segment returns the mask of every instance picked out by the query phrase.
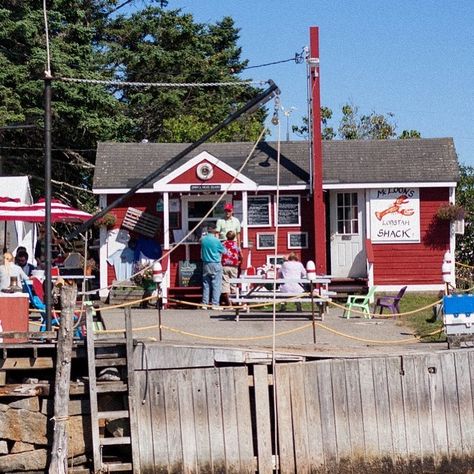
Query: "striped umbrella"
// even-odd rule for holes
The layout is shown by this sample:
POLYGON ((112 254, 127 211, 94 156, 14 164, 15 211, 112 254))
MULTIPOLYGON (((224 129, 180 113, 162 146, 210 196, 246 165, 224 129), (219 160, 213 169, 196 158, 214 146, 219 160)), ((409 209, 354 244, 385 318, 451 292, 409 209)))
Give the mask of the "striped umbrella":
MULTIPOLYGON (((14 205, 10 202, 3 202, 0 197, 0 220, 13 221, 44 222, 46 213, 45 208, 45 199, 40 199, 37 203, 30 205, 14 205)), ((82 222, 90 219, 93 215, 67 205, 56 199, 53 199, 51 205, 51 220, 53 223, 60 222, 82 222)))
MULTIPOLYGON (((21 206, 19 198, 15 198, 7 197, 0 196, 0 208, 10 209, 9 210, 17 208, 21 206)), ((3 248, 3 252, 4 254, 7 250, 7 225, 6 221, 9 219, 2 219, 5 221, 4 224, 3 248)))

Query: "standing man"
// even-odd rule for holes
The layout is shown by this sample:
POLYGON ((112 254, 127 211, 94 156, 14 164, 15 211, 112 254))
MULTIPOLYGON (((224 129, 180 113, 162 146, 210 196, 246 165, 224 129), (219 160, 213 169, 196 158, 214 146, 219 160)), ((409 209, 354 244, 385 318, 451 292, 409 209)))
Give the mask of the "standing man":
POLYGON ((224 208, 225 215, 224 219, 218 219, 216 225, 217 230, 219 233, 219 237, 221 241, 226 240, 226 236, 227 232, 231 231, 235 232, 236 237, 236 241, 239 248, 241 247, 241 226, 239 220, 233 216, 233 207, 231 203, 225 203, 224 208))
POLYGON ((214 224, 208 224, 208 234, 201 239, 201 258, 203 262, 203 290, 202 305, 206 310, 211 297, 212 305, 211 310, 218 310, 222 309, 219 305, 222 285, 222 268, 221 259, 225 249, 223 245, 217 237, 217 231, 214 224))

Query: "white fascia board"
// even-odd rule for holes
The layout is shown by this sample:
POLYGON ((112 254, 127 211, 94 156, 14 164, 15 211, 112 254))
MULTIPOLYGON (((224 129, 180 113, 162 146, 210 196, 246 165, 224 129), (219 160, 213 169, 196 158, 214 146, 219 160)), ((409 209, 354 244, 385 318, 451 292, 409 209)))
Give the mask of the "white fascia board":
POLYGON ((237 183, 246 187, 235 190, 252 189, 256 189, 256 183, 241 173, 240 175, 236 170, 217 158, 205 151, 203 151, 195 157, 191 159, 164 177, 153 184, 154 191, 169 190, 176 190, 167 188, 170 182, 198 164, 204 160, 216 166, 228 174, 235 178, 236 177, 242 183, 237 183))
MULTIPOLYGON (((286 191, 290 190, 291 191, 308 190, 309 189, 309 185, 301 184, 303 185, 282 185, 279 187, 280 191, 282 190, 286 191)), ((275 191, 279 188, 277 186, 269 185, 265 185, 261 186, 258 186, 257 189, 259 191, 275 191)))
MULTIPOLYGON (((204 187, 207 184, 215 186, 220 186, 222 189, 215 191, 210 190, 209 192, 215 192, 217 193, 225 191, 229 192, 236 191, 253 191, 257 190, 257 185, 250 186, 246 184, 240 183, 235 183, 229 186, 229 183, 222 182, 224 183, 203 183, 204 187)), ((182 184, 169 184, 161 185, 155 188, 154 192, 190 192, 195 193, 200 192, 202 193, 204 191, 191 190, 191 186, 200 185, 196 183, 184 183, 182 184)))
POLYGON ((379 183, 365 183, 331 184, 323 184, 323 189, 327 190, 348 189, 366 189, 389 188, 407 187, 416 188, 428 188, 437 187, 441 188, 448 187, 456 187, 458 183, 454 182, 413 182, 391 183, 387 183, 381 182, 379 183))
MULTIPOLYGON (((124 194, 130 190, 130 188, 107 188, 105 189, 101 188, 97 188, 92 190, 94 195, 95 194, 105 194, 103 195, 112 194, 124 194)), ((153 193, 157 192, 153 189, 149 188, 142 188, 138 190, 137 189, 136 193, 153 193)))

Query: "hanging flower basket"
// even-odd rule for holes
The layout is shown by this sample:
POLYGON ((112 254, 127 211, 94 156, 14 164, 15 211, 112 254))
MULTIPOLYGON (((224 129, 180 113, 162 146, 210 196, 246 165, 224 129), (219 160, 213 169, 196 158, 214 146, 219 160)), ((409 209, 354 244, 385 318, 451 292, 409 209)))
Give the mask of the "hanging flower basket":
POLYGON ((116 222, 116 218, 115 214, 107 213, 96 221, 95 220, 94 226, 101 228, 99 227, 113 228, 116 222))
POLYGON ((453 204, 449 203, 450 204, 445 204, 439 207, 437 211, 436 216, 439 220, 449 221, 451 222, 464 219, 465 215, 465 211, 462 205, 457 204, 453 204))

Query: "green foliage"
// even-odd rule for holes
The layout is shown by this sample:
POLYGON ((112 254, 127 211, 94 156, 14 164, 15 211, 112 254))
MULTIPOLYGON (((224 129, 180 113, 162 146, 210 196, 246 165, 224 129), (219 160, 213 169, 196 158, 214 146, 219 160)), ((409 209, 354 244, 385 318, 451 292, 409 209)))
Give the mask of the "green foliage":
POLYGON ((400 134, 398 138, 401 139, 420 138, 421 138, 421 134, 419 131, 415 130, 403 130, 401 134, 400 134))
MULTIPOLYGON (((388 112, 386 115, 373 112, 367 115, 360 115, 358 106, 348 103, 341 108, 342 116, 336 133, 330 123, 333 116, 332 110, 327 107, 321 107, 321 132, 323 140, 330 140, 338 138, 345 140, 365 140, 390 139, 396 137, 396 124, 393 120, 394 114, 388 112)), ((298 135, 307 138, 309 134, 308 118, 303 116, 301 126, 292 126, 292 131, 298 135)), ((415 130, 404 130, 398 138, 402 139, 413 138, 421 138, 421 133, 415 130)))
MULTIPOLYGON (((156 7, 149 7, 133 14, 130 18, 120 17, 113 21, 109 29, 109 57, 112 62, 119 65, 123 79, 130 81, 152 82, 187 83, 240 82, 236 75, 246 65, 246 61, 240 61, 241 49, 236 45, 239 33, 230 17, 214 24, 197 24, 191 15, 182 13, 178 10, 166 11, 156 7)), ((132 138, 139 140, 145 138, 155 141, 188 142, 195 140, 221 122, 232 112, 256 95, 258 90, 242 82, 242 86, 214 87, 126 89, 120 99, 128 105, 128 111, 135 124, 132 138)), ((255 126, 261 128, 265 115, 262 111, 251 117, 245 117, 217 136, 214 140, 252 140, 255 136, 255 126)))
POLYGON ((389 112, 385 115, 373 112, 368 115, 363 115, 359 116, 359 112, 358 107, 351 104, 345 104, 342 108, 342 112, 343 116, 339 125, 338 132, 340 138, 347 140, 358 139, 360 140, 369 139, 373 140, 378 139, 387 139, 395 137, 396 124, 392 122, 393 114, 389 112))
POLYGON ((456 199, 457 203, 464 208, 466 216, 464 235, 456 235, 456 260, 462 263, 472 265, 474 262, 474 228, 472 220, 472 216, 474 216, 474 168, 471 166, 460 166, 460 180, 456 192, 456 199))
POLYGON ((416 312, 402 317, 404 322, 414 329, 414 333, 419 336, 428 336, 422 338, 420 342, 445 342, 446 338, 443 332, 437 332, 443 327, 442 322, 434 317, 434 304, 441 299, 441 295, 436 294, 418 293, 406 293, 400 303, 401 314, 414 311, 416 312))
MULTIPOLYGON (((337 137, 333 127, 329 126, 329 122, 332 118, 333 113, 331 109, 327 107, 322 106, 320 110, 321 118, 321 132, 323 140, 331 140, 337 137)), ((305 115, 302 119, 302 126, 297 126, 293 125, 292 128, 293 133, 296 133, 297 135, 306 139, 309 137, 309 128, 308 119, 305 115)))
POLYGON ((465 218, 465 210, 461 205, 457 204, 448 203, 443 205, 439 207, 436 213, 436 217, 441 220, 450 221, 450 222, 461 219, 465 218))
MULTIPOLYGON (((8 101, 2 101, 1 124, 27 123, 36 125, 36 129, 5 131, 0 138, 6 149, 2 154, 4 158, 3 172, 7 174, 29 174, 32 178, 33 193, 37 196, 44 193, 43 171, 43 117, 44 71, 46 67, 46 54, 42 1, 21 2, 12 0, 4 2, 0 14, 0 96, 9 97, 8 101)), ((130 125, 130 121, 123 112, 123 107, 116 97, 103 87, 54 81, 52 91, 53 111, 52 144, 53 180, 54 194, 76 205, 84 206, 90 201, 95 200, 87 191, 91 185, 95 149, 97 140, 118 139, 130 125)), ((48 16, 50 37, 51 70, 54 77, 90 77, 105 79, 112 77, 104 61, 98 34, 106 20, 106 10, 104 1, 79 2, 72 0, 58 0, 49 7, 48 16)), ((108 2, 110 7, 116 2, 108 2)))
MULTIPOLYGON (((154 7, 142 8, 144 3, 119 0, 91 0, 83 3, 72 0, 48 1, 48 12, 52 76, 56 78, 62 77, 124 80, 146 82, 234 82, 246 63, 240 59, 241 51, 237 45, 238 31, 229 17, 215 24, 199 24, 189 15, 154 7), (132 4, 141 9, 128 16, 122 15, 124 4, 132 4)), ((146 138, 155 141, 193 141, 219 123, 231 112, 254 96, 259 91, 249 85, 206 88, 161 88, 137 89, 57 81, 52 82, 52 99, 53 195, 90 210, 96 205, 94 196, 90 193, 97 141, 131 141, 146 138)), ((36 129, 0 130, 4 174, 30 174, 35 197, 43 193, 43 103, 46 54, 42 0, 4 0, 0 8, 0 126, 15 124, 35 124, 36 129)), ((265 118, 265 111, 259 111, 251 116, 243 118, 218 134, 216 140, 252 140, 258 136, 265 118)), ((164 8, 168 2, 156 2, 164 8)))

